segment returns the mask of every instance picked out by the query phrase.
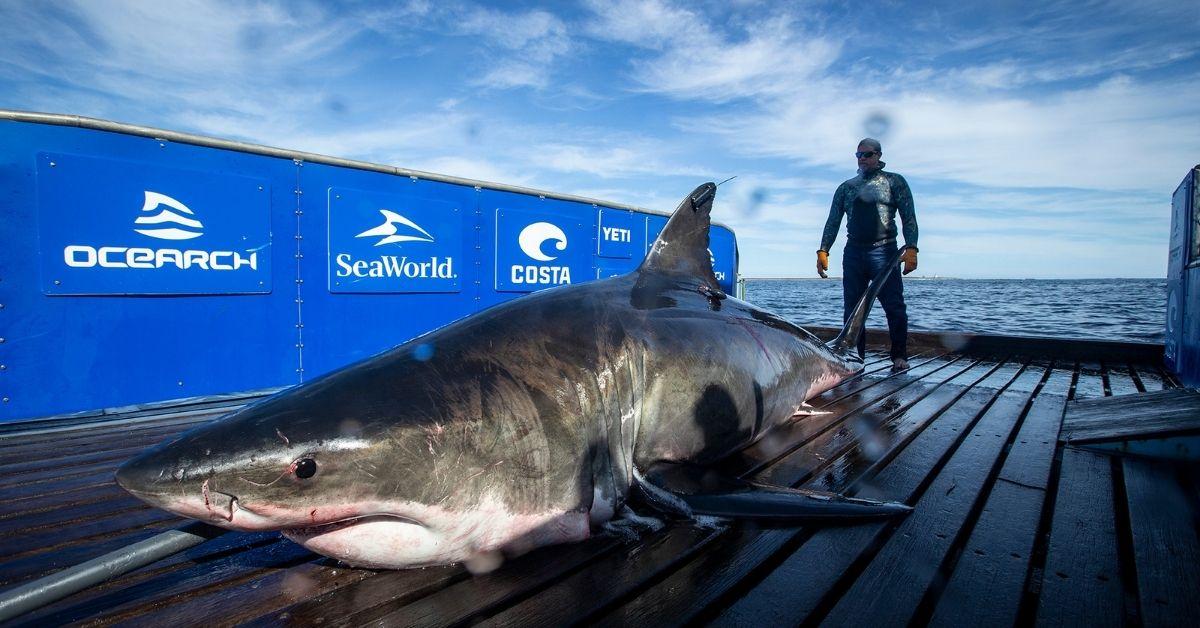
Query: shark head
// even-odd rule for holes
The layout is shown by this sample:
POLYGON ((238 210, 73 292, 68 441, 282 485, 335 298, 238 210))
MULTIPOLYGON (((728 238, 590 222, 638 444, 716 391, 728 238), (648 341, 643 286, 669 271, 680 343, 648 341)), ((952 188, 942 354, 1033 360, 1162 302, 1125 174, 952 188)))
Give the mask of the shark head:
MULTIPOLYGON (((356 564, 369 564, 371 557, 381 555, 377 548, 338 541, 364 527, 372 528, 375 543, 407 548, 404 553, 388 552, 394 560, 419 564, 443 551, 441 531, 420 518, 429 514, 415 503, 416 496, 393 492, 386 497, 372 478, 386 462, 380 459, 379 435, 365 432, 362 424, 351 416, 327 417, 314 412, 298 412, 285 396, 260 404, 189 432, 149 450, 123 464, 116 473, 116 482, 136 497, 156 507, 230 529, 248 531, 279 530, 320 552, 356 564)), ((390 437, 410 441, 413 447, 424 446, 415 429, 391 431, 390 437)))
POLYGON ((448 421, 452 413, 464 418, 471 409, 447 400, 455 395, 436 368, 412 359, 404 348, 277 395, 159 445, 124 463, 116 473, 117 484, 150 505, 229 529, 247 531, 277 530, 310 550, 357 566, 397 568, 464 562, 523 543, 535 545, 587 537, 587 513, 539 508, 513 487, 519 452, 491 447, 501 434, 485 427, 488 423, 513 423, 507 416, 448 421), (428 392, 440 382, 445 395, 435 404, 428 392))

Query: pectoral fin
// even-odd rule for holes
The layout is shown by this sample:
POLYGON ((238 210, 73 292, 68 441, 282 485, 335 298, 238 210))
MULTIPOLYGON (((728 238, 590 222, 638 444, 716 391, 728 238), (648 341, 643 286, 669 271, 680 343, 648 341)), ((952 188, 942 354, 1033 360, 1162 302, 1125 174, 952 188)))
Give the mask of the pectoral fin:
MULTIPOLYGON (((667 492, 685 505, 692 515, 702 515, 776 523, 854 523, 862 520, 883 518, 909 513, 912 508, 902 503, 847 497, 834 493, 760 484, 731 478, 700 467, 661 463, 651 468, 638 480, 653 485, 655 490, 643 491, 648 493, 667 492)), ((651 500, 652 505, 663 500, 651 500)))

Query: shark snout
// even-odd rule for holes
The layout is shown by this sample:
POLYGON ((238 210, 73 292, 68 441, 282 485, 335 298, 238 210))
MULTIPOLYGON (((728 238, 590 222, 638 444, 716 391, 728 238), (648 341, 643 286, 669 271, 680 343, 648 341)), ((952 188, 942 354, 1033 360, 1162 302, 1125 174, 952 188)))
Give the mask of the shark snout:
POLYGON ((221 490, 207 472, 201 472, 173 460, 164 459, 154 449, 123 463, 114 474, 117 484, 134 496, 150 505, 181 515, 211 522, 219 525, 231 522, 235 513, 238 509, 237 496, 221 490))

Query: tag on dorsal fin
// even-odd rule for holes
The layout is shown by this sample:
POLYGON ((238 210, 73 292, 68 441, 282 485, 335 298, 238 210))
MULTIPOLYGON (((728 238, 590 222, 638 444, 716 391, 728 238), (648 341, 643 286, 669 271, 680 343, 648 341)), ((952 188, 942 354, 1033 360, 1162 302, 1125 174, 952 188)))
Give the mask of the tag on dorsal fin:
POLYGON ((695 279, 699 284, 720 292, 721 290, 713 270, 713 262, 709 247, 710 214, 716 191, 716 184, 709 182, 698 187, 682 200, 653 244, 638 270, 643 273, 648 272, 687 276, 695 279))

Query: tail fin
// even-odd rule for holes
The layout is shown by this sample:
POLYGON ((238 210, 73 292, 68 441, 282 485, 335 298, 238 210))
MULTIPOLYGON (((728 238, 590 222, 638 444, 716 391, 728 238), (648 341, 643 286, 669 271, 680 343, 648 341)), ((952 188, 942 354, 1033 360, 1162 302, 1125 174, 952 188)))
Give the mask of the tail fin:
POLYGON ((900 257, 905 250, 910 247, 906 246, 900 248, 871 282, 867 290, 856 306, 854 311, 837 337, 830 341, 827 346, 837 354, 847 356, 854 352, 860 336, 865 330, 865 322, 873 304, 882 286, 898 265, 900 257))

